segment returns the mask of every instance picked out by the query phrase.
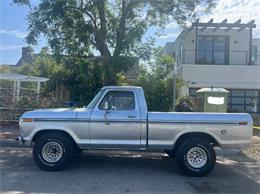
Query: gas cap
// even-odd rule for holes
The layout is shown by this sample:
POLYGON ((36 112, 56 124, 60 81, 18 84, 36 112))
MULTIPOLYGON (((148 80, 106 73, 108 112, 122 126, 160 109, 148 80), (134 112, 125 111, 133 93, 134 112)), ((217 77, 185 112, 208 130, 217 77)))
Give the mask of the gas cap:
POLYGON ((227 130, 223 129, 222 131, 221 129, 221 134, 224 135, 227 133, 227 130))

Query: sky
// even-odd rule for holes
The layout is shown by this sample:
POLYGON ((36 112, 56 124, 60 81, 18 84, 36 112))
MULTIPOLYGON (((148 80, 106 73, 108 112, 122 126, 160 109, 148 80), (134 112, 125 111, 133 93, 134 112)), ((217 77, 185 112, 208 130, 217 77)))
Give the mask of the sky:
MULTIPOLYGON (((13 5, 11 0, 1 0, 0 3, 0 64, 16 64, 21 56, 21 49, 23 46, 27 46, 25 39, 27 32, 28 25, 27 24, 26 17, 29 11, 29 7, 13 5)), ((214 22, 220 22, 227 18, 229 22, 234 22, 239 19, 241 19, 243 24, 250 21, 250 20, 255 19, 257 28, 253 30, 253 37, 260 37, 260 0, 217 0, 216 2, 217 4, 210 14, 201 16, 199 20, 205 22, 212 18, 214 19, 214 22)), ((144 37, 154 37, 156 41, 156 46, 164 46, 166 42, 174 41, 181 31, 181 27, 180 29, 174 22, 167 25, 166 29, 164 29, 162 34, 162 30, 153 27, 148 30, 144 37), (160 32, 160 35, 159 35, 155 32, 160 32)), ((40 37, 38 41, 38 45, 34 46, 34 51, 39 52, 40 48, 47 45, 47 41, 44 37, 40 37)), ((32 6, 36 6, 39 0, 31 0, 32 6)))

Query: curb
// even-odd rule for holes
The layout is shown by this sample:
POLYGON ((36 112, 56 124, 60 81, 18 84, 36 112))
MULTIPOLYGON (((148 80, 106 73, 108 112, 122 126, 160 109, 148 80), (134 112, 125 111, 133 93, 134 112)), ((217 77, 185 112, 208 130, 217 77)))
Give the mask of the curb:
POLYGON ((260 127, 256 126, 253 126, 254 129, 259 130, 260 130, 260 127))
POLYGON ((0 147, 14 147, 23 148, 28 147, 30 146, 20 145, 18 141, 11 139, 0 139, 0 147))

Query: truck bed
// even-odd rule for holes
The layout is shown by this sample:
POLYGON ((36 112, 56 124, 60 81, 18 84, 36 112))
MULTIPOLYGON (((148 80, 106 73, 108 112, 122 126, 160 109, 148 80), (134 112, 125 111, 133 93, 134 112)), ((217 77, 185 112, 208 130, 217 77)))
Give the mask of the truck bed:
POLYGON ((250 142, 252 136, 253 130, 253 122, 249 114, 241 113, 195 113, 196 112, 188 113, 166 112, 148 112, 148 135, 149 145, 151 146, 161 148, 159 147, 173 146, 176 140, 181 136, 187 133, 191 133, 198 132, 205 133, 211 136, 215 139, 219 146, 224 148, 229 147, 236 147, 247 146, 250 142))

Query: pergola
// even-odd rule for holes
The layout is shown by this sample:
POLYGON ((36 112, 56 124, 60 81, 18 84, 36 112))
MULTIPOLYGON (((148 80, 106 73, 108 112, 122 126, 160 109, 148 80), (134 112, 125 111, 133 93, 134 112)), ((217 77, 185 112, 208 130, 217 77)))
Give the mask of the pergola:
POLYGON ((222 22, 218 23, 214 23, 212 18, 207 22, 199 22, 199 19, 198 19, 194 22, 193 22, 191 27, 189 28, 191 29, 195 27, 201 28, 201 31, 205 30, 207 28, 214 28, 214 32, 221 28, 225 28, 226 31, 233 29, 237 29, 239 31, 249 28, 248 29, 256 28, 255 20, 251 20, 250 22, 246 23, 241 23, 241 19, 240 19, 233 23, 227 23, 227 19, 224 19, 222 22))
POLYGON ((45 82, 49 80, 49 78, 40 77, 34 76, 30 76, 21 74, 13 73, 0 73, 0 80, 5 80, 14 82, 13 83, 13 101, 18 100, 19 100, 20 96, 21 88, 21 82, 36 82, 37 84, 37 90, 36 88, 37 94, 37 99, 39 99, 40 89, 42 81, 43 82, 45 82))
MULTIPOLYGON (((247 23, 241 23, 241 19, 240 19, 233 23, 228 23, 226 19, 219 23, 214 23, 212 18, 207 22, 199 22, 199 20, 198 18, 195 22, 194 21, 189 29, 188 27, 188 31, 190 31, 193 29, 195 29, 196 37, 196 49, 197 47, 197 43, 198 31, 204 31, 204 30, 209 28, 213 30, 213 32, 215 32, 220 29, 225 29, 225 32, 227 32, 230 30, 237 30, 237 32, 239 32, 245 29, 249 29, 249 64, 252 64, 252 29, 255 28, 256 28, 255 20, 252 20, 247 23)), ((197 55, 197 53, 195 54, 197 55)), ((196 57, 197 60, 197 56, 196 57)))

